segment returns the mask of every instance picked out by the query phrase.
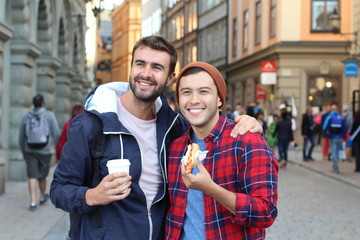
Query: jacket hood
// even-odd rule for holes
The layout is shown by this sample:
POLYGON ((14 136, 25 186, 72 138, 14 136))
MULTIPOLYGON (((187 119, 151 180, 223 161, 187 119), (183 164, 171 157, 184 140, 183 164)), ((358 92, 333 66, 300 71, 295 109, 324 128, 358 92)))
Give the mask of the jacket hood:
POLYGON ((40 115, 45 112, 46 112, 46 109, 44 108, 40 108, 38 109, 34 108, 32 109, 28 112, 29 116, 40 115))
MULTIPOLYGON (((99 86, 89 93, 85 102, 84 107, 85 105, 85 110, 90 111, 94 110, 101 114, 103 113, 112 112, 117 114, 117 99, 128 91, 130 90, 130 85, 126 82, 111 82, 99 86)), ((159 96, 155 103, 155 109, 157 113, 160 109, 163 103, 162 102, 159 96)))

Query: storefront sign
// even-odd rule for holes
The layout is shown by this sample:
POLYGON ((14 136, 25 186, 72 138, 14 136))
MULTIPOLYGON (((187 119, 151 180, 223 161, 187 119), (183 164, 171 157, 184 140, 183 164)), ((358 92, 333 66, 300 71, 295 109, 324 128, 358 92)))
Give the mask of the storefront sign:
POLYGON ((358 77, 358 62, 356 61, 349 61, 345 62, 345 77, 358 77))
POLYGON ((276 69, 276 62, 274 61, 262 61, 261 64, 261 84, 264 85, 272 85, 276 84, 277 80, 276 69))
POLYGON ((266 94, 266 90, 260 87, 256 87, 256 97, 258 100, 262 99, 266 99, 267 95, 266 94))
POLYGON ((274 73, 275 72, 276 74, 276 65, 275 61, 262 61, 261 64, 261 70, 262 74, 264 72, 270 72, 274 73))

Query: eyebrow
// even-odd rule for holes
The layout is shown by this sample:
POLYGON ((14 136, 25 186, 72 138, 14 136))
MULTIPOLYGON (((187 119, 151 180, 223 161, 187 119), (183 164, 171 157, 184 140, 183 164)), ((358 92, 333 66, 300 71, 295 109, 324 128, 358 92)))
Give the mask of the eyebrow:
MULTIPOLYGON (((211 88, 207 86, 202 86, 204 87, 197 88, 194 90, 203 90, 204 89, 211 90, 211 88)), ((184 88, 180 88, 179 91, 186 90, 190 90, 193 88, 187 87, 182 87, 184 88)))
MULTIPOLYGON (((153 66, 157 66, 163 68, 161 69, 165 69, 164 65, 163 65, 159 63, 149 63, 153 66)), ((139 59, 135 60, 135 63, 146 63, 146 61, 144 60, 139 59)))

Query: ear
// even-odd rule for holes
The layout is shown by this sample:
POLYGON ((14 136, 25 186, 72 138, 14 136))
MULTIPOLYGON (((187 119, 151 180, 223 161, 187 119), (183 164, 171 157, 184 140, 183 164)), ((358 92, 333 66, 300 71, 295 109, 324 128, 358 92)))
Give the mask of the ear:
POLYGON ((166 85, 167 87, 171 86, 174 81, 176 75, 174 71, 173 73, 172 73, 168 76, 166 85))
POLYGON ((217 99, 217 105, 219 109, 222 105, 223 105, 219 96, 217 97, 218 101, 217 99))

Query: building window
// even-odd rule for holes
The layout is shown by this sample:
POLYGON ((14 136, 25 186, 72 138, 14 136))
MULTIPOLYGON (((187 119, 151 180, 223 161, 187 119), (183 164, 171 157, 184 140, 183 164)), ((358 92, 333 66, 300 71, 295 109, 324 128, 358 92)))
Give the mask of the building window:
POLYGON ((261 1, 257 1, 259 2, 256 2, 256 10, 255 27, 255 43, 258 44, 260 43, 261 37, 261 1))
POLYGON ((187 13, 188 23, 187 32, 189 33, 197 29, 198 20, 197 17, 197 7, 196 2, 192 2, 190 6, 189 6, 187 10, 188 14, 187 13))
POLYGON ((232 28, 233 26, 232 37, 232 56, 235 57, 236 57, 237 53, 237 19, 236 16, 233 20, 233 24, 232 28))
POLYGON ((185 15, 181 14, 180 15, 176 17, 176 40, 177 40, 181 39, 184 35, 184 16, 185 15))
POLYGON ((243 16, 243 49, 244 51, 248 49, 248 44, 249 28, 248 26, 249 22, 249 14, 248 10, 245 10, 243 16))
POLYGON ((269 34, 270 32, 270 37, 274 37, 275 36, 276 20, 276 0, 271 0, 270 13, 270 29, 269 34))
POLYGON ((329 19, 334 12, 335 10, 338 14, 339 12, 339 1, 337 0, 323 0, 321 1, 317 0, 313 0, 312 3, 312 16, 311 31, 314 32, 331 32, 332 30, 329 19))
POLYGON ((171 8, 175 5, 177 5, 175 4, 181 0, 170 0, 168 1, 167 1, 169 9, 170 8, 171 8))
POLYGON ((199 7, 200 5, 199 12, 200 14, 204 14, 203 13, 208 11, 214 8, 218 5, 223 2, 225 2, 225 0, 201 0, 197 1, 199 2, 199 7))
POLYGON ((186 64, 193 62, 196 62, 197 60, 197 50, 196 43, 194 42, 189 43, 186 47, 187 47, 187 56, 186 63, 183 64, 186 64))

